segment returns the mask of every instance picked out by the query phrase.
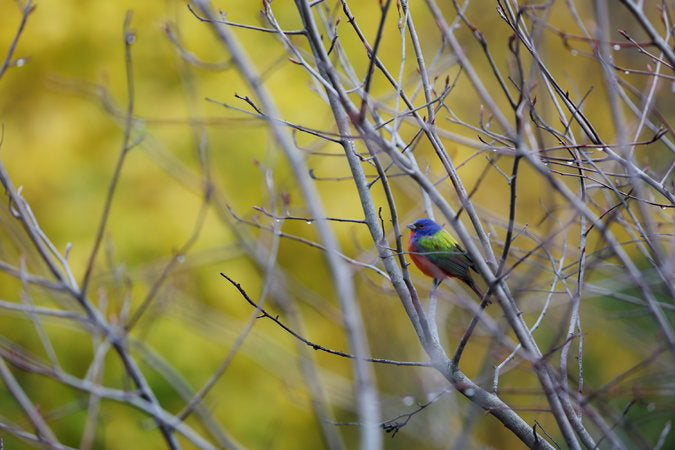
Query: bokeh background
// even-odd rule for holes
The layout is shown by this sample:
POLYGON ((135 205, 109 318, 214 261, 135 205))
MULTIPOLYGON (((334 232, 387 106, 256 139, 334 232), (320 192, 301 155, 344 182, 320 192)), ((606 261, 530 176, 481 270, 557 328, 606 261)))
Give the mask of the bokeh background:
MULTIPOLYGON (((0 119, 4 127, 0 158, 56 249, 68 253, 68 263, 78 283, 84 274, 123 141, 125 109, 128 101, 123 32, 125 13, 133 11, 134 146, 125 158, 88 294, 112 324, 132 314, 150 294, 154 300, 131 332, 129 345, 164 409, 176 414, 230 354, 226 369, 203 401, 204 407, 231 439, 249 448, 320 448, 324 445, 301 365, 308 354, 295 339, 269 320, 257 320, 248 334, 243 336, 254 310, 219 273, 226 273, 257 300, 269 276, 264 264, 276 241, 268 228, 276 222, 253 207, 311 220, 289 166, 263 123, 238 96, 252 95, 208 25, 196 19, 183 2, 38 2, 21 35, 12 65, 0 81, 0 119), (210 203, 202 215, 206 180, 214 185, 210 203)), ((621 424, 619 433, 639 432, 645 446, 654 444, 673 414, 672 361, 657 355, 635 373, 625 373, 656 349, 658 332, 643 306, 602 294, 638 295, 612 259, 602 260, 590 269, 583 309, 585 392, 591 392, 622 376, 596 395, 597 408, 621 424), (629 414, 620 413, 633 400, 629 414)), ((65 446, 109 448, 164 448, 164 440, 149 417, 126 404, 103 399, 95 425, 87 425, 90 396, 43 376, 12 366, 12 371, 65 446), (94 430, 85 440, 86 426, 94 430)), ((333 349, 348 350, 333 286, 321 251, 296 240, 281 237, 266 307, 311 341, 333 349)), ((389 448, 518 448, 522 444, 507 430, 450 389, 385 442, 389 448)), ((236 35, 251 56, 287 122, 334 133, 333 119, 317 85, 289 56, 274 34, 237 28, 236 35)), ((372 356, 404 361, 425 361, 412 326, 388 283, 372 269, 352 265, 372 356)), ((508 215, 508 183, 495 167, 509 172, 511 160, 478 153, 477 131, 448 121, 444 113, 438 126, 474 142, 474 147, 448 139, 446 145, 467 187, 479 186, 472 198, 498 247, 508 215)), ((541 53, 575 98, 589 95, 583 106, 599 133, 611 141, 616 133, 608 113, 602 70, 590 54, 588 42, 563 41, 554 29, 547 29, 541 53)), ((363 212, 340 147, 305 133, 294 133, 331 217, 362 220, 363 212)), ((449 388, 446 381, 431 369, 375 365, 384 420, 409 412, 449 388)), ((442 48, 438 31, 425 8, 415 8, 417 28, 441 90, 447 75, 456 84, 445 103, 468 123, 478 126, 481 105, 450 51, 442 48)), ((358 444, 351 364, 341 357, 310 351, 340 434, 349 448, 358 444)), ((545 236, 575 216, 532 170, 522 167, 517 222, 535 236, 545 236)), ((68 320, 45 316, 43 323, 63 371, 84 378, 103 339, 68 320)), ((501 394, 528 419, 555 428, 529 364, 517 361, 503 373, 501 394)), ((538 316, 551 280, 545 257, 537 255, 513 273, 513 286, 529 324, 538 316)), ((48 358, 28 315, 0 310, 1 348, 44 361, 48 358)), ((9 214, 3 197, 0 257, 18 268, 23 260, 30 272, 50 276, 22 229, 9 214)), ((513 61, 507 53, 509 32, 491 2, 473 2, 466 13, 489 40, 498 68, 513 74, 513 61)), ((491 384, 491 368, 508 354, 480 328, 462 363, 464 372, 486 386, 491 384)), ((440 333, 452 349, 471 316, 458 299, 471 295, 452 281, 445 286, 439 312, 440 333)), ((0 272, 0 300, 27 301, 54 308, 79 311, 71 299, 36 287, 27 288, 15 278, 0 272)), ((362 222, 331 223, 345 254, 369 265, 379 265, 370 235, 362 222)), ((541 346, 557 355, 569 306, 564 291, 557 291, 545 322, 536 335, 541 346)), ((424 215, 420 190, 405 176, 391 176, 402 224, 424 215)), ((21 21, 21 10, 14 1, 0 0, 0 47, 3 57, 21 21)), ((217 3, 231 21, 262 26, 259 2, 226 0, 217 3)), ((454 193, 430 147, 422 141, 415 151, 419 162, 455 206, 454 193)), ((395 74, 401 61, 396 12, 391 10, 380 55, 395 74)), ((362 77, 369 59, 353 33, 343 22, 339 42, 362 77)), ((367 37, 373 38, 379 21, 378 1, 350 5, 367 37)), ((1 421, 30 429, 30 424, 8 391, 0 388, 1 421)), ((115 352, 106 353, 102 385, 131 388, 115 352)), ((566 250, 573 265, 578 232, 557 234, 546 246, 557 259, 566 250)), ((464 28, 457 33, 480 74, 491 73, 478 44, 464 28)), ((319 239, 310 220, 283 220, 282 232, 312 241, 319 239)), ((273 2, 276 19, 288 30, 302 26, 291 2, 273 2)), ((403 85, 423 104, 410 47, 403 85)), ((672 152, 653 148, 637 157, 658 168, 672 163, 672 152)), ((577 30, 565 8, 556 6, 548 21, 560 30, 577 30)), ((663 83, 655 101, 666 120, 673 115, 672 91, 663 83)), ((385 108, 395 101, 381 74, 375 77, 372 92, 385 108)), ((615 50, 617 65, 644 66, 636 49, 615 50)), ((672 209, 649 210, 665 235, 672 232, 672 209)), ((643 37, 635 24, 619 11, 611 12, 612 30, 623 28, 643 37)), ((537 245, 525 233, 515 246, 513 260, 537 245)), ((413 270, 413 281, 424 298, 432 282, 413 270)), ((6 449, 29 445, 7 432, 0 432, 6 449)), ((203 417, 192 413, 185 422, 207 435, 203 417)), ((592 26, 592 9, 578 1, 579 14, 592 26)), ((592 254, 605 244, 591 233, 587 250, 592 254)), ((630 73, 630 81, 641 90, 651 79, 630 73)), ((387 208, 380 186, 371 188, 377 205, 387 208)), ((409 139, 418 131, 413 124, 403 124, 401 134, 409 139)), ((301 37, 290 37, 296 45, 307 50, 301 37)), ((486 76, 490 88, 499 93, 498 84, 486 76)), ((660 301, 673 303, 658 290, 660 301)), ((498 309, 489 312, 499 322, 498 309)))

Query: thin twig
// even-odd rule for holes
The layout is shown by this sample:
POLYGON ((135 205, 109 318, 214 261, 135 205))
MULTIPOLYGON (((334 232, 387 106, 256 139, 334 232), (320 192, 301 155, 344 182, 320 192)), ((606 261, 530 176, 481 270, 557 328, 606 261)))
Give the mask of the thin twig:
MULTIPOLYGON (((274 322, 287 332, 297 339, 316 350, 319 350, 331 354, 351 359, 355 359, 354 355, 340 351, 331 349, 312 342, 299 335, 280 321, 277 316, 273 316, 251 299, 241 285, 222 272, 220 274, 236 287, 245 300, 260 312, 259 318, 268 318, 274 322)), ((371 362, 401 366, 431 367, 430 363, 420 362, 414 362, 400 361, 378 358, 365 358, 365 360, 371 362)))

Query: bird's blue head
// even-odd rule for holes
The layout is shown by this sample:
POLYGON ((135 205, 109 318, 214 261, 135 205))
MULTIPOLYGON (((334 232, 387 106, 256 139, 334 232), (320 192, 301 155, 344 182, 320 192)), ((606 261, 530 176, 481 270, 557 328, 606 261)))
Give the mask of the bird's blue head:
POLYGON ((439 224, 430 219, 425 217, 418 219, 413 223, 406 226, 411 229, 416 236, 426 236, 433 235, 442 229, 442 228, 439 224))

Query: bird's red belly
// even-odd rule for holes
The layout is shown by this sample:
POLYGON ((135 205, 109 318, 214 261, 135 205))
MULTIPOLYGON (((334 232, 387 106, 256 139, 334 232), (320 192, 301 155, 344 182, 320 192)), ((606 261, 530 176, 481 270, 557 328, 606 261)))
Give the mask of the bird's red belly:
POLYGON ((426 275, 435 279, 441 280, 447 276, 440 268, 435 265, 425 256, 413 253, 411 253, 410 256, 413 261, 418 268, 426 275))

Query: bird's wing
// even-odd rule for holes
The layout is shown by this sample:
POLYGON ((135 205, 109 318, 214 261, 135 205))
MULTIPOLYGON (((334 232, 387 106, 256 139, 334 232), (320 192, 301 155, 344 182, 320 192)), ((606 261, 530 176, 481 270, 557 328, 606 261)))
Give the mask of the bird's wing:
POLYGON ((449 275, 464 279, 470 279, 469 268, 475 270, 473 262, 467 253, 449 233, 445 230, 441 230, 432 236, 425 237, 420 239, 420 244, 424 250, 426 256, 437 266, 449 275))

